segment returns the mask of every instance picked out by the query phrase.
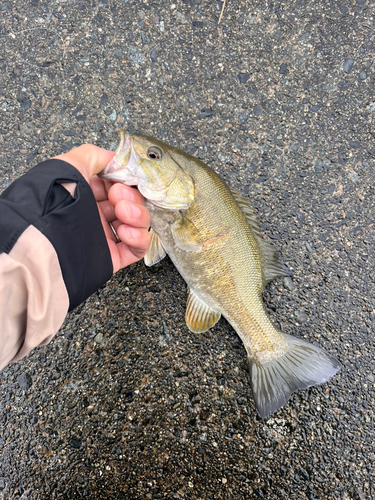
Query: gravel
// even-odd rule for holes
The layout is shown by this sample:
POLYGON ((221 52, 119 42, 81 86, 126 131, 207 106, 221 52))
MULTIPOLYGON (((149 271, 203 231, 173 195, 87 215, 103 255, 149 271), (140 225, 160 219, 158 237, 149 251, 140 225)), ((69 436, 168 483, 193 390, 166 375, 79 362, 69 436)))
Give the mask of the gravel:
POLYGON ((278 248, 293 277, 271 283, 264 293, 265 308, 282 330, 323 347, 342 362, 342 371, 327 384, 292 395, 288 403, 266 422, 257 417, 251 393, 245 351, 240 340, 223 319, 207 334, 193 334, 185 327, 186 286, 168 258, 148 269, 141 262, 116 274, 111 281, 70 314, 53 342, 0 372, 0 495, 5 499, 233 499, 358 500, 375 498, 374 413, 375 386, 373 372, 375 313, 374 284, 374 118, 374 6, 367 0, 333 2, 297 0, 290 2, 227 2, 219 25, 222 2, 184 0, 144 2, 126 0, 26 2, 1 2, 0 95, 0 188, 5 189, 9 183, 37 163, 85 141, 113 149, 120 127, 158 137, 199 157, 250 198, 267 239, 278 248))

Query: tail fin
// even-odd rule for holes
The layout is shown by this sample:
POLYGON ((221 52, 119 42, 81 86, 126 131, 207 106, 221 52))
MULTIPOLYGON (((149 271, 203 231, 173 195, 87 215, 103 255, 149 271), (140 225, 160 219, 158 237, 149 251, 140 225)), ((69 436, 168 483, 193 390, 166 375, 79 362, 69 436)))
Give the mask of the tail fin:
POLYGON ((293 392, 326 382, 340 370, 341 366, 336 359, 320 348, 307 342, 289 335, 283 334, 288 344, 288 349, 282 356, 261 364, 249 358, 249 367, 252 389, 257 410, 262 418, 266 418, 285 404, 293 392))

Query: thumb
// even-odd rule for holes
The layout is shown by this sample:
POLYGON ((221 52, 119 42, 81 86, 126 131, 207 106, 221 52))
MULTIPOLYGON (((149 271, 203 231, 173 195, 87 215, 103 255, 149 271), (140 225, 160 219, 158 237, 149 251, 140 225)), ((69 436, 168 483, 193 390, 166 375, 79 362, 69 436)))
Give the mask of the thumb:
POLYGON ((84 144, 72 150, 67 153, 56 156, 54 159, 59 159, 71 164, 80 171, 87 181, 89 181, 91 177, 99 173, 104 169, 114 156, 115 153, 90 144, 84 144))

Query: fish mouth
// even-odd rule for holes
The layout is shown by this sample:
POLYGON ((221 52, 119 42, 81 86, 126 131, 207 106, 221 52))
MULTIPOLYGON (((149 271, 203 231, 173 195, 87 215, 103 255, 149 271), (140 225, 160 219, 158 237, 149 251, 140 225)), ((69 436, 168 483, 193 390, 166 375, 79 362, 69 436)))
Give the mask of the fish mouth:
POLYGON ((130 186, 138 186, 139 182, 139 178, 135 175, 136 169, 139 164, 139 156, 134 147, 131 135, 127 131, 121 130, 120 133, 120 142, 115 152, 115 156, 113 158, 103 171, 98 174, 100 178, 114 182, 120 182, 130 186))
POLYGON ((177 200, 166 200, 170 185, 175 179, 174 177, 169 184, 160 185, 152 180, 151 174, 144 171, 145 167, 141 167, 141 161, 144 156, 144 146, 142 137, 130 135, 126 130, 120 130, 120 141, 113 158, 103 171, 98 174, 98 177, 113 182, 118 182, 130 186, 137 187, 140 193, 153 205, 162 209, 175 211, 188 209, 195 196, 191 195, 190 199, 181 201, 177 200))

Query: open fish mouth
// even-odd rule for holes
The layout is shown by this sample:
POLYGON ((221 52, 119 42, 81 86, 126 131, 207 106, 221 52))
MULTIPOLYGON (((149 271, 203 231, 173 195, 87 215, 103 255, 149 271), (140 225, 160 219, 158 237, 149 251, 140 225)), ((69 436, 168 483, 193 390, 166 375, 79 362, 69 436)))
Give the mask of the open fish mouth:
POLYGON ((116 153, 114 157, 104 170, 98 174, 99 177, 113 182, 120 182, 130 186, 137 186, 139 183, 139 179, 137 175, 134 175, 139 164, 139 156, 134 148, 132 138, 129 133, 122 130, 120 133, 120 142, 115 152, 116 153))
POLYGON ((192 176, 184 171, 175 159, 164 148, 168 146, 150 137, 136 134, 131 134, 121 129, 119 145, 113 158, 107 166, 98 176, 112 182, 119 182, 129 186, 137 187, 142 196, 156 207, 166 210, 187 210, 194 201, 195 186, 192 176))

